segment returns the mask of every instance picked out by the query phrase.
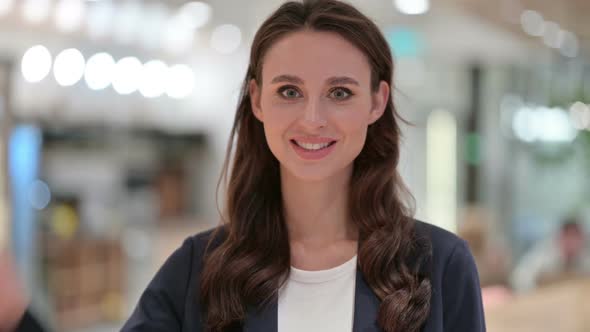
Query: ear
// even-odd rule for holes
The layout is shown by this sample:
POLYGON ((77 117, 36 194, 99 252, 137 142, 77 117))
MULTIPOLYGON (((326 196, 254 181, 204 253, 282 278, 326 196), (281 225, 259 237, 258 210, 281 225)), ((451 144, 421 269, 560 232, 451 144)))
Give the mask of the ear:
POLYGON ((390 97, 390 88, 388 83, 384 81, 381 81, 378 90, 372 94, 372 107, 369 118, 369 124, 372 124, 380 118, 384 112, 390 97))
POLYGON ((251 106, 252 111, 254 115, 259 121, 263 122, 263 116, 262 111, 260 105, 260 98, 261 100, 260 94, 261 92, 255 79, 251 79, 249 83, 249 91, 251 106))

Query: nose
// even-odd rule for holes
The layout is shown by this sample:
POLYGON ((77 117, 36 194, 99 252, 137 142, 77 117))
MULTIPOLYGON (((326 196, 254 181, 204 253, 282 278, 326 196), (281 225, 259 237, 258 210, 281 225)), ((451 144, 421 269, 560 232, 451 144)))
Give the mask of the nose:
POLYGON ((323 111, 319 101, 311 101, 307 103, 303 112, 302 122, 308 127, 312 128, 319 127, 323 127, 326 125, 327 121, 325 117, 324 111, 323 111))

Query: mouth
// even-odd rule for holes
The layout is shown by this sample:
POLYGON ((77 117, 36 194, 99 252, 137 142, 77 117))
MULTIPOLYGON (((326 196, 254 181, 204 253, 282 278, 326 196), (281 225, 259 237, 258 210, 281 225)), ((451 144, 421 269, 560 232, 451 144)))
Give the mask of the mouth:
POLYGON ((326 157, 335 149, 335 145, 338 141, 332 141, 325 143, 314 144, 304 143, 300 143, 295 140, 290 140, 291 146, 298 156, 302 159, 308 161, 317 161, 326 157))
POLYGON ((301 143, 291 138, 290 142, 294 145, 300 148, 310 152, 319 151, 326 149, 334 145, 337 141, 335 140, 330 142, 324 143, 315 144, 307 143, 301 143))

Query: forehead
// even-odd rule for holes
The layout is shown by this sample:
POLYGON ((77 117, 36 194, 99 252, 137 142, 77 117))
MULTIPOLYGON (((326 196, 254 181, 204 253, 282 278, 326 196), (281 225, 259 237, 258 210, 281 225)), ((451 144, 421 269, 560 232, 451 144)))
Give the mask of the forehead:
POLYGON ((321 32, 305 30, 290 34, 278 40, 268 51, 263 61, 263 67, 262 74, 264 82, 270 82, 274 76, 287 74, 298 76, 305 81, 314 80, 324 80, 330 77, 339 76, 349 76, 356 79, 361 84, 370 84, 370 66, 364 53, 338 34, 331 32, 321 32))

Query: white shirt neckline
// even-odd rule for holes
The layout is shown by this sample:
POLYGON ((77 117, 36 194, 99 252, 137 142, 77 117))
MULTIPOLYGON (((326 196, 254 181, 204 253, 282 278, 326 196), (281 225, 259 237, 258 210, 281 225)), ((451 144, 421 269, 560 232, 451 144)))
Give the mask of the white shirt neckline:
POLYGON ((332 268, 323 270, 317 270, 313 271, 305 270, 298 269, 292 266, 290 268, 290 274, 289 278, 294 281, 304 283, 321 283, 330 281, 338 278, 356 269, 357 253, 351 259, 342 264, 332 268))

